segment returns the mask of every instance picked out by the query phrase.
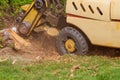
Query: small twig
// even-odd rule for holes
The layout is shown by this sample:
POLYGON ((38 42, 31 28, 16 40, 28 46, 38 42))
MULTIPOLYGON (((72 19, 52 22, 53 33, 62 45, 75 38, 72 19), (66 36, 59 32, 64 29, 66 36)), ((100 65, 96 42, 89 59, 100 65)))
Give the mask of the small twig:
POLYGON ((8 58, 4 58, 6 59, 0 59, 0 62, 3 62, 8 60, 8 58))

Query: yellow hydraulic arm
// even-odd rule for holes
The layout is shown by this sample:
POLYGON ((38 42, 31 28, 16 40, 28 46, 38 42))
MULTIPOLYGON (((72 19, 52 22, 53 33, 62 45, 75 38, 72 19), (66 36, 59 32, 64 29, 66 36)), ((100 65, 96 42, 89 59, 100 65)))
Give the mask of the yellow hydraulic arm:
POLYGON ((22 19, 20 23, 19 22, 20 26, 18 27, 18 31, 24 35, 29 36, 32 30, 38 25, 40 25, 41 21, 42 12, 43 14, 45 10, 48 6, 48 1, 46 0, 37 0, 35 1, 34 1, 29 5, 22 6, 22 9, 26 11, 25 15, 22 19))

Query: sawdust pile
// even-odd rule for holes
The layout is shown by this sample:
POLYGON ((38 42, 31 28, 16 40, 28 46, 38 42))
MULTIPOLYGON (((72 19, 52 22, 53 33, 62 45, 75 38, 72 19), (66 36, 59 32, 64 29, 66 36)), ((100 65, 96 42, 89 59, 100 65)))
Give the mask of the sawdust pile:
MULTIPOLYGON (((38 33, 32 33, 28 38, 27 36, 26 40, 29 45, 30 42, 30 45, 28 46, 22 46, 20 50, 17 51, 12 49, 8 47, 1 49, 0 50, 0 57, 4 57, 2 56, 9 57, 16 57, 16 56, 26 60, 26 59, 35 60, 33 59, 43 60, 47 59, 50 60, 54 60, 58 58, 59 57, 60 57, 59 53, 56 50, 55 44, 56 42, 56 37, 52 37, 55 36, 59 33, 54 29, 52 30, 48 28, 46 28, 46 30, 47 32, 42 31, 38 33), (49 36, 50 35, 52 36, 49 36)), ((11 26, 15 26, 17 25, 15 21, 14 23, 14 20, 7 18, 4 20, 3 21, 5 28, 10 28, 11 26)), ((22 42, 26 42, 22 39, 22 41, 20 40, 22 42)), ((21 39, 18 35, 17 37, 19 37, 21 39)), ((38 28, 37 30, 39 30, 38 28)))
POLYGON ((11 56, 9 57, 14 56, 14 57, 17 56, 22 57, 24 61, 25 58, 25 60, 27 59, 34 60, 38 59, 36 60, 55 60, 60 57, 60 56, 56 50, 55 44, 56 40, 56 37, 47 36, 49 35, 45 32, 40 32, 42 33, 32 33, 32 34, 28 39, 28 41, 32 44, 29 46, 24 46, 19 50, 17 51, 13 50, 10 48, 9 47, 1 49, 0 52, 0 56, 7 56, 7 57, 11 56))
MULTIPOLYGON (((1 57, 5 57, 6 60, 6 56, 8 59, 8 57, 13 58, 16 60, 17 59, 19 59, 25 62, 25 61, 38 60, 38 61, 45 60, 57 60, 60 56, 56 49, 56 37, 52 37, 54 36, 54 34, 52 33, 58 33, 55 31, 57 30, 53 30, 51 34, 51 32, 50 28, 48 31, 48 32, 32 33, 30 37, 29 36, 27 40, 31 45, 25 47, 25 46, 20 49, 21 50, 16 51, 8 47, 6 48, 1 49, 0 52, 0 60, 1 58, 1 57), (48 34, 53 35, 53 36, 49 36, 48 34)), ((97 56, 95 55, 100 56, 115 57, 120 57, 120 50, 111 48, 99 47, 94 46, 90 52, 89 51, 88 56, 97 56)))
MULTIPOLYGON (((0 58, 4 56, 6 60, 6 56, 8 59, 8 57, 13 59, 13 61, 15 61, 19 60, 23 62, 37 61, 48 60, 55 60, 55 61, 59 59, 61 57, 57 51, 56 50, 55 44, 56 40, 56 37, 53 37, 49 36, 46 32, 43 32, 39 33, 32 33, 32 35, 28 38, 30 39, 28 39, 31 44, 31 46, 24 47, 20 50, 16 51, 11 49, 12 48, 5 48, 0 50, 0 58)), ((99 47, 94 46, 90 52, 89 51, 88 56, 100 56, 115 57, 120 57, 120 50, 111 48, 99 47)))

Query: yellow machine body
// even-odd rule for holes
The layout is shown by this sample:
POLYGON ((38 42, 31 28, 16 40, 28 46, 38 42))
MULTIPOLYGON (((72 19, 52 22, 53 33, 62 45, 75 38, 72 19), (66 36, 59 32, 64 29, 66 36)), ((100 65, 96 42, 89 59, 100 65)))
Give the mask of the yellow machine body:
MULTIPOLYGON (((43 15, 41 13, 37 11, 34 7, 35 2, 34 1, 30 4, 26 4, 28 5, 21 6, 22 10, 23 10, 27 13, 25 13, 25 17, 23 18, 22 22, 25 22, 29 24, 30 25, 31 25, 29 32, 28 31, 27 36, 30 35, 31 31, 37 26, 41 23, 41 19, 39 18, 43 15)), ((45 1, 45 6, 48 7, 48 4, 46 0, 45 1)))
POLYGON ((21 7, 25 11, 26 11, 26 14, 25 15, 27 15, 23 18, 23 22, 26 22, 29 23, 30 25, 32 25, 28 33, 26 34, 29 35, 33 29, 35 27, 36 23, 37 23, 38 26, 40 24, 40 20, 39 20, 39 23, 37 23, 38 20, 40 18, 41 15, 40 15, 40 13, 38 13, 38 11, 35 8, 32 8, 34 4, 34 1, 30 5, 28 4, 28 5, 25 5, 21 7), (36 17, 37 14, 39 14, 39 16, 38 17, 36 17), (36 21, 33 23, 34 20, 36 21), (35 19, 36 19, 36 20, 35 19), (32 24, 33 23, 33 24, 32 24))
POLYGON ((111 47, 120 48, 120 10, 119 12, 120 4, 120 0, 67 0, 66 10, 67 18, 67 23, 69 23, 73 25, 83 32, 88 38, 91 43, 95 45, 98 45, 111 47))
POLYGON ((38 13, 37 10, 35 10, 34 8, 31 7, 34 5, 34 2, 32 2, 31 4, 28 4, 21 7, 23 10, 26 11, 27 16, 24 18, 24 21, 29 22, 30 24, 32 24, 33 20, 37 14, 38 13), (29 11, 31 9, 30 13, 29 11), (29 12, 29 13, 28 12, 29 12), (27 13, 28 13, 28 14, 27 13))
POLYGON ((31 4, 27 4, 22 6, 21 5, 21 9, 24 11, 27 11, 30 5, 31 4))
MULTIPOLYGON (((29 12, 28 11, 32 8, 32 9, 29 13, 30 14, 27 14, 27 17, 25 17, 24 21, 26 21, 30 23, 34 22, 33 21, 33 20, 37 14, 38 12, 34 7, 33 9, 32 6, 33 6, 35 2, 34 1, 30 4, 28 4, 21 6, 21 9, 25 11, 27 13, 29 12)), ((48 7, 48 4, 46 0, 45 1, 46 7, 48 7)), ((39 14, 40 14, 41 13, 39 13, 39 14)))
MULTIPOLYGON (((75 26, 81 30, 88 38, 91 43, 95 45, 98 45, 112 47, 120 48, 120 13, 119 9, 120 5, 119 6, 120 0, 87 0, 67 0, 66 7, 67 23, 73 24, 75 26)), ((32 10, 27 15, 24 19, 25 22, 29 22, 31 25, 35 17, 38 13, 33 7, 32 10)), ((27 12, 33 6, 34 2, 32 4, 23 6, 21 7, 27 14, 27 12)), ((29 34, 35 26, 35 24, 33 24, 29 33, 28 32, 28 36, 29 34)), ((36 18, 36 22, 40 17, 42 15, 38 15, 40 16, 36 18)), ((39 22, 37 25, 39 25, 40 21, 39 22)), ((46 5, 47 7, 47 3, 46 1, 46 5)))

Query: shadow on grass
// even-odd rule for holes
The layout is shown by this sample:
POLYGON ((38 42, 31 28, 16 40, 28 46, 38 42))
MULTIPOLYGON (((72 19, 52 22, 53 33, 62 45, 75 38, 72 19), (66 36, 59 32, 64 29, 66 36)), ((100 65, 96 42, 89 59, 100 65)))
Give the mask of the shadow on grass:
POLYGON ((100 56, 113 57, 120 57, 120 49, 112 48, 105 47, 97 46, 92 46, 90 52, 86 55, 91 56, 100 56))

